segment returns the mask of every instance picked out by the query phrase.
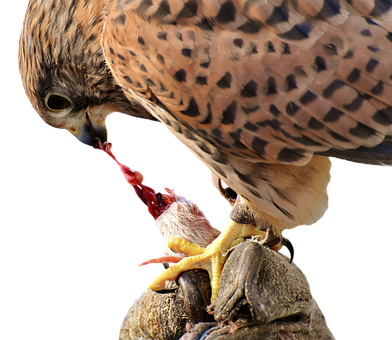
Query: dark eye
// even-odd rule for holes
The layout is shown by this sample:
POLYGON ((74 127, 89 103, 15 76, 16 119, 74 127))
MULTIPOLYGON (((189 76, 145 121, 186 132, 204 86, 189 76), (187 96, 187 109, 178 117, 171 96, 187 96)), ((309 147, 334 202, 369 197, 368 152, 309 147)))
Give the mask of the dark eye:
POLYGON ((67 97, 63 95, 55 94, 48 94, 46 98, 45 103, 48 109, 52 111, 57 112, 65 110, 71 108, 73 105, 72 101, 67 97))

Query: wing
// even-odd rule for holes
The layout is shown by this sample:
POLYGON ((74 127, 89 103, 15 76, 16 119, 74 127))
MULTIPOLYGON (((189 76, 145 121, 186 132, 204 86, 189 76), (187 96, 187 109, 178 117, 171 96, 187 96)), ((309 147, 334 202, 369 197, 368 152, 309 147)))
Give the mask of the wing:
POLYGON ((249 161, 305 165, 315 153, 373 163, 390 161, 392 149, 388 141, 370 161, 367 149, 373 150, 392 134, 392 66, 391 1, 372 0, 342 1, 337 0, 257 1, 230 0, 226 1, 176 0, 122 0, 112 3, 104 31, 103 44, 106 55, 119 82, 130 96, 146 104, 154 102, 172 114, 165 116, 155 108, 155 116, 165 123, 174 120, 189 128, 200 137, 228 153, 234 153, 249 161))

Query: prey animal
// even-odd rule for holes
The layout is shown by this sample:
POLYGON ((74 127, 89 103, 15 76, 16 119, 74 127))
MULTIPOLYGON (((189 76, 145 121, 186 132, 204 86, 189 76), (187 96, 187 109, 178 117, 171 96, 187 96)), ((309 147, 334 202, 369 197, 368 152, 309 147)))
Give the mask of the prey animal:
MULTIPOLYGON (((207 254, 217 252, 216 247, 222 243, 213 241, 218 238, 222 238, 220 231, 212 227, 208 220, 195 203, 181 196, 175 194, 174 191, 166 188, 167 194, 157 193, 151 188, 143 184, 144 177, 140 172, 133 170, 118 161, 111 150, 112 144, 107 142, 103 143, 98 139, 94 147, 107 153, 118 165, 126 180, 134 189, 137 195, 147 207, 149 212, 155 220, 158 227, 167 245, 167 255, 145 261, 139 265, 145 265, 151 263, 163 263, 167 270, 157 278, 149 285, 164 293, 173 289, 165 289, 166 280, 172 281, 176 279, 180 271, 198 268, 208 271, 210 277, 216 279, 212 293, 215 301, 219 284, 219 275, 214 274, 213 270, 217 267, 207 254), (168 262, 177 263, 172 267, 168 267, 168 262)), ((243 226, 240 233, 230 246, 232 248, 239 243, 243 242, 245 237, 253 236, 266 240, 266 233, 256 229, 254 225, 243 226)), ((229 251, 225 253, 220 252, 220 259, 223 264, 229 251)), ((224 233, 223 238, 227 239, 224 233)))

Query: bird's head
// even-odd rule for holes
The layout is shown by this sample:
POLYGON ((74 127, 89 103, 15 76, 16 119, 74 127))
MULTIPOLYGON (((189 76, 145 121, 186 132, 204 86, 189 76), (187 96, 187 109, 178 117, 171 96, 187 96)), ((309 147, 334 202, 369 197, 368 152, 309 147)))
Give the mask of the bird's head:
POLYGON ((19 44, 19 67, 25 91, 35 109, 44 121, 53 127, 67 129, 80 141, 89 145, 94 145, 96 137, 106 142, 107 136, 105 120, 108 114, 117 111, 134 116, 150 119, 154 119, 146 110, 136 103, 130 102, 125 96, 122 90, 115 82, 105 62, 100 43, 103 24, 103 6, 101 0, 87 0, 83 1, 63 0, 31 0, 27 9, 19 44))

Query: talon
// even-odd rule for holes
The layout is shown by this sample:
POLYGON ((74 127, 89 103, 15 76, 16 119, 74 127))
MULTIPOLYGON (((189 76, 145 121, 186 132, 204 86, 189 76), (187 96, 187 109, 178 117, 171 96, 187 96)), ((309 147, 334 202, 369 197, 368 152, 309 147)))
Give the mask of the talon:
POLYGON ((214 306, 218 292, 220 276, 229 249, 234 240, 242 236, 252 236, 255 229, 254 225, 250 226, 231 221, 228 227, 210 244, 206 248, 198 246, 181 239, 170 237, 167 245, 177 253, 187 254, 188 256, 183 259, 179 262, 172 266, 156 278, 149 286, 153 290, 166 291, 165 286, 165 282, 175 280, 180 273, 190 269, 198 268, 207 270, 209 274, 211 283, 211 306, 214 306))
MULTIPOLYGON (((229 226, 211 243, 205 248, 186 241, 180 238, 172 237, 168 238, 168 247, 176 253, 188 255, 162 273, 152 282, 148 285, 151 289, 162 293, 169 292, 165 286, 166 281, 172 281, 176 279, 180 273, 192 269, 203 269, 208 271, 211 285, 211 304, 209 307, 209 313, 212 313, 217 298, 221 273, 228 254, 232 246, 244 240, 242 238, 257 236, 265 238, 267 234, 263 231, 257 230, 254 224, 244 224, 231 221, 229 226)), ((165 260, 169 257, 164 257, 165 260)))
POLYGON ((233 189, 229 187, 223 188, 223 185, 222 187, 222 192, 223 190, 225 194, 225 198, 230 202, 231 202, 236 199, 237 195, 238 195, 233 189))
POLYGON ((179 287, 177 286, 175 287, 165 288, 161 290, 155 290, 154 292, 158 293, 159 294, 165 294, 172 293, 178 289, 179 287))
POLYGON ((278 251, 284 246, 289 250, 290 254, 290 263, 294 262, 293 261, 294 255, 294 248, 291 242, 287 239, 281 236, 278 236, 274 234, 271 230, 272 229, 268 229, 265 237, 261 244, 273 250, 278 251))
POLYGON ((293 261, 294 255, 294 248, 291 242, 287 239, 283 237, 282 236, 282 241, 281 241, 283 246, 284 246, 289 250, 290 254, 290 263, 294 262, 293 261))
POLYGON ((232 189, 229 187, 224 188, 222 185, 222 181, 216 175, 212 173, 212 179, 213 185, 217 188, 220 193, 230 204, 230 205, 234 205, 235 202, 237 197, 237 193, 232 189))

